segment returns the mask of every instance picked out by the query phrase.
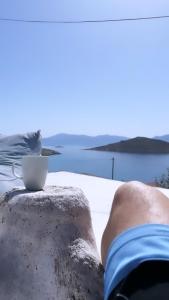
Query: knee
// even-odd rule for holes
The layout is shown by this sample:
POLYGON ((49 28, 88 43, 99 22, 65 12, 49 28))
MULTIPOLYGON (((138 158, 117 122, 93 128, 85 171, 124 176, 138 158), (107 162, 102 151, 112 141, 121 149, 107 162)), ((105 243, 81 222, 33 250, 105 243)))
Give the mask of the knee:
POLYGON ((142 190, 146 188, 146 185, 138 181, 132 181, 125 183, 118 188, 115 194, 115 198, 120 198, 126 195, 126 192, 128 195, 128 193, 132 191, 132 192, 136 190, 138 191, 139 190, 137 189, 142 190))
POLYGON ((115 194, 113 202, 113 205, 119 204, 124 201, 127 200, 127 201, 134 198, 136 199, 137 197, 135 196, 141 193, 146 191, 145 190, 149 187, 144 184, 138 181, 131 181, 126 183, 125 183, 118 188, 115 194))

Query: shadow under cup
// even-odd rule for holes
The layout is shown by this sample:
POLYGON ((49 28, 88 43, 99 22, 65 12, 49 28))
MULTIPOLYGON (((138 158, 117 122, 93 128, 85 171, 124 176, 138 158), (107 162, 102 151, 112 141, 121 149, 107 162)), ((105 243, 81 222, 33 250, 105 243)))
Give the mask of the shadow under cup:
POLYGON ((48 157, 46 156, 24 156, 22 160, 22 178, 25 186, 27 190, 35 191, 42 190, 45 184, 46 179, 48 171, 48 157))

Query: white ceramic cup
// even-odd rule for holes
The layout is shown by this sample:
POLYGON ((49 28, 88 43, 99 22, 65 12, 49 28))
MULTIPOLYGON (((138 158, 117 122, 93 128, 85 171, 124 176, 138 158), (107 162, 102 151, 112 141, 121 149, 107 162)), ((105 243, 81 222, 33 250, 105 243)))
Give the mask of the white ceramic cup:
POLYGON ((15 162, 12 166, 12 172, 14 176, 15 177, 23 180, 25 186, 27 190, 35 191, 42 190, 45 184, 46 179, 48 171, 48 157, 46 156, 32 156, 27 155, 22 158, 22 176, 17 175, 15 169, 15 162))

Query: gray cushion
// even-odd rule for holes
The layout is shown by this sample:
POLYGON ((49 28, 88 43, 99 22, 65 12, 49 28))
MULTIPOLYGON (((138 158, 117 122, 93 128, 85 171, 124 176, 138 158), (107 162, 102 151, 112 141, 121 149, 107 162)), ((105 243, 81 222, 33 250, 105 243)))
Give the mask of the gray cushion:
POLYGON ((14 135, 10 136, 1 136, 0 139, 0 194, 5 192, 16 186, 22 186, 22 181, 20 180, 15 179, 12 174, 12 165, 14 161, 17 165, 18 171, 21 175, 21 160, 24 155, 40 155, 41 151, 41 138, 40 131, 39 131, 31 133, 14 135))

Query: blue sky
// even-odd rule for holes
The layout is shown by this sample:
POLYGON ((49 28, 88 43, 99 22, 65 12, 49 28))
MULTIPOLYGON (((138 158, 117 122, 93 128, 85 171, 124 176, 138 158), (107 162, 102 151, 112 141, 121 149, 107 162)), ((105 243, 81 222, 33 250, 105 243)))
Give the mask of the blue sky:
MULTIPOLYGON (((111 134, 124 135, 132 137, 140 135, 151 136, 169 133, 169 19, 163 20, 117 23, 69 25, 56 25, 34 24, 10 23, 0 22, 0 102, 1 106, 0 117, 0 133, 10 134, 35 130, 41 128, 43 136, 47 136, 61 132, 95 135, 100 134, 111 134)), ((74 0, 64 0, 60 1, 50 0, 6 0, 0 2, 0 17, 58 20, 139 17, 153 15, 169 15, 169 0, 122 0, 86 0, 82 1, 74 0)))

